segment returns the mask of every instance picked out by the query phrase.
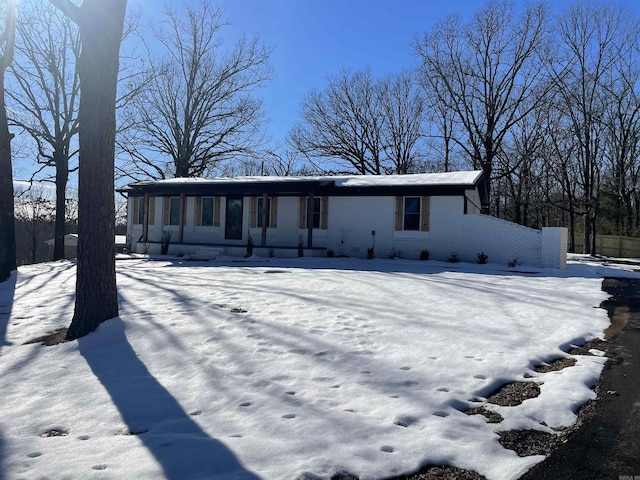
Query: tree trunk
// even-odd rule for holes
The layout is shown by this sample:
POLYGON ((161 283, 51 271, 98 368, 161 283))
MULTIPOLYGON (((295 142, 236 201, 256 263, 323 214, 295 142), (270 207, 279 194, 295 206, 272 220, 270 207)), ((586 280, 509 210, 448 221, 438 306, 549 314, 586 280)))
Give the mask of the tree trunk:
POLYGON ((66 214, 66 189, 68 178, 68 160, 66 155, 55 151, 54 155, 56 172, 56 178, 55 182, 56 186, 55 223, 54 230, 54 243, 53 260, 59 260, 65 258, 64 240, 65 236, 66 214))
POLYGON ((12 167, 11 148, 11 140, 12 136, 9 132, 5 99, 5 73, 13 58, 13 44, 15 28, 15 3, 10 1, 6 5, 4 46, 5 50, 0 60, 0 282, 9 278, 11 271, 16 270, 16 249, 12 167))
POLYGON ((100 323, 118 315, 114 250, 115 224, 114 183, 115 123, 115 110, 117 79, 119 67, 119 50, 123 29, 126 0, 84 0, 76 19, 79 25, 82 47, 82 52, 78 62, 81 90, 79 109, 79 203, 78 227, 79 231, 75 309, 73 319, 67 333, 67 339, 75 339, 94 331, 100 323))
POLYGON ((583 240, 584 238, 583 254, 591 255, 593 253, 591 247, 591 230, 592 222, 590 209, 584 215, 584 231, 583 240))

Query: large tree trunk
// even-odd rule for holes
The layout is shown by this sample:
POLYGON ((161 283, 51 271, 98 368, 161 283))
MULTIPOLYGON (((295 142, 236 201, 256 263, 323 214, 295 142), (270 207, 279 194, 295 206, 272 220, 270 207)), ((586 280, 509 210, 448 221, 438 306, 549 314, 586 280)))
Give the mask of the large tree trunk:
POLYGON ((119 50, 123 29, 126 0, 84 0, 75 19, 79 26, 82 45, 82 51, 79 61, 81 92, 79 111, 79 206, 78 224, 79 231, 75 310, 72 322, 67 333, 67 339, 75 339, 95 330, 100 323, 118 315, 114 249, 115 225, 114 182, 115 124, 115 110, 117 79, 119 67, 119 50))
POLYGON ((11 137, 9 132, 4 97, 4 74, 0 83, 0 283, 9 277, 11 271, 16 269, 16 253, 14 211, 12 175, 11 142, 11 137))
POLYGON ((15 3, 9 0, 6 7, 4 41, 4 53, 0 59, 0 283, 10 277, 10 272, 16 269, 16 251, 12 169, 11 146, 11 140, 12 136, 9 132, 5 99, 5 73, 12 61, 13 55, 13 45, 15 29, 15 3))

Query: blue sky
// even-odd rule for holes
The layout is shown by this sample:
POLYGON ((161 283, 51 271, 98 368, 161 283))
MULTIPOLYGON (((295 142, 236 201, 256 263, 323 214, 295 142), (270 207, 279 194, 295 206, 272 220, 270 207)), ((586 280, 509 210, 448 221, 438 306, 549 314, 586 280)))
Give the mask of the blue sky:
POLYGON ((415 65, 417 61, 410 43, 416 36, 453 11, 471 12, 483 3, 476 0, 467 0, 451 3, 428 0, 313 0, 230 0, 221 2, 232 24, 229 28, 230 35, 244 33, 250 35, 257 34, 272 51, 271 61, 274 71, 274 79, 261 91, 269 121, 268 130, 276 142, 283 141, 287 133, 298 117, 300 103, 306 93, 313 87, 323 88, 328 77, 346 68, 357 70, 370 67, 375 75, 383 76, 415 65))
MULTIPOLYGON (((231 25, 225 29, 230 40, 241 34, 256 35, 272 50, 271 62, 274 72, 274 79, 260 91, 269 121, 267 129, 274 142, 283 142, 288 131, 298 118, 300 101, 312 87, 323 88, 328 77, 347 67, 356 70, 370 67, 375 76, 381 76, 414 66, 417 61, 411 44, 416 35, 426 32, 436 23, 452 13, 459 13, 468 18, 486 3, 482 0, 233 0, 222 0, 215 3, 224 8, 231 25)), ((144 4, 145 14, 161 8, 159 0, 133 0, 132 4, 144 4)), ((555 14, 574 2, 569 0, 550 0, 555 14)), ((639 15, 640 3, 636 0, 621 1, 639 15)), ((517 0, 519 6, 525 5, 525 0, 517 0)), ((200 0, 188 0, 197 5, 200 0)))

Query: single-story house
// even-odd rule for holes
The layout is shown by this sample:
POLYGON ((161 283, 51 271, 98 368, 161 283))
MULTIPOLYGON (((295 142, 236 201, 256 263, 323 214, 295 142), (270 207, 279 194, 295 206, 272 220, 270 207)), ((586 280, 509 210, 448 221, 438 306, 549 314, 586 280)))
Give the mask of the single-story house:
POLYGON ((181 178, 133 183, 121 189, 128 197, 127 230, 131 251, 159 253, 163 239, 170 241, 168 253, 189 255, 195 258, 213 257, 219 254, 244 255, 250 242, 254 253, 263 256, 324 256, 333 254, 365 258, 372 253, 379 258, 395 255, 407 258, 418 258, 422 251, 428 250, 431 258, 444 260, 455 254, 464 261, 476 261, 478 253, 485 252, 491 262, 518 262, 560 268, 564 267, 566 260, 566 228, 531 229, 480 214, 480 205, 488 199, 482 170, 444 173, 376 176, 249 177, 203 179, 199 178, 181 178))

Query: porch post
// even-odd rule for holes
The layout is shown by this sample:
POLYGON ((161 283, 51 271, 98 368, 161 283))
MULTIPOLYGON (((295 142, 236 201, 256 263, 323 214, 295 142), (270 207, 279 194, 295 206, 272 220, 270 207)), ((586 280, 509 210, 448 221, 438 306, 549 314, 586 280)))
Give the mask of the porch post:
POLYGON ((143 224, 142 241, 146 243, 148 239, 148 235, 149 213, 149 207, 150 203, 149 198, 149 194, 145 192, 144 199, 144 205, 143 224))
POLYGON ((307 248, 312 248, 313 242, 313 223, 314 201, 314 195, 311 191, 308 196, 307 207, 307 248))
POLYGON ((180 196, 180 211, 179 234, 179 242, 182 243, 183 239, 185 221, 186 213, 186 196, 183 192, 180 196))
POLYGON ((268 199, 268 194, 263 192, 262 199, 262 210, 261 214, 262 216, 261 239, 261 246, 264 247, 266 246, 267 234, 267 223, 268 217, 267 213, 268 199))

